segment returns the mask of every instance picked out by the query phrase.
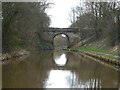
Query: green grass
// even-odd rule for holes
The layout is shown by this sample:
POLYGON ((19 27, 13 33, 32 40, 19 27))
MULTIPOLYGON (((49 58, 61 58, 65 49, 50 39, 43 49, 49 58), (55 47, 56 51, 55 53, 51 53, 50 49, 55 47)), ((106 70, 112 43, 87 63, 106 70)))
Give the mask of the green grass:
MULTIPOLYGON (((106 44, 107 40, 108 39, 104 40, 101 40, 88 44, 81 47, 74 48, 70 48, 67 50, 78 50, 84 52, 90 53, 95 55, 98 56, 110 59, 114 60, 118 60, 118 58, 112 56, 104 55, 107 54, 118 55, 119 52, 120 54, 120 49, 118 49, 114 51, 113 48, 114 47, 111 47, 106 44), (95 52, 104 53, 106 54, 101 54, 95 53, 95 52), (90 50, 90 51, 86 51, 86 50, 90 50), (93 52, 89 52, 91 51, 95 51, 93 52)), ((120 59, 120 58, 119 57, 119 59, 120 59)))
MULTIPOLYGON (((106 55, 96 53, 87 51, 82 50, 84 49, 79 49, 79 51, 84 52, 86 52, 94 55, 108 59, 115 60, 120 60, 120 58, 115 57, 106 55)), ((72 48, 71 50, 76 50, 72 48)))
POLYGON ((102 48, 94 46, 90 45, 92 46, 85 46, 76 48, 77 50, 81 50, 84 49, 97 52, 109 54, 118 55, 118 51, 119 53, 118 49, 117 51, 113 51, 109 48, 105 48, 105 47, 102 48))
POLYGON ((106 58, 114 60, 118 60, 118 58, 116 57, 105 55, 96 53, 90 52, 88 52, 98 56, 103 56, 101 57, 106 58))
MULTIPOLYGON (((90 45, 92 46, 84 46, 76 48, 70 48, 70 50, 79 50, 85 52, 86 52, 99 56, 110 59, 114 60, 118 60, 118 58, 116 57, 106 55, 95 53, 96 52, 97 52, 109 54, 118 55, 118 51, 111 51, 111 49, 107 48, 103 47, 105 48, 101 48, 94 45, 90 45), (95 52, 89 52, 91 51, 95 51, 95 52), (85 51, 86 50, 90 50, 90 51, 85 51), (85 50, 84 50, 84 49, 85 49, 85 50)), ((119 59, 120 59, 120 58, 119 57, 119 59)))

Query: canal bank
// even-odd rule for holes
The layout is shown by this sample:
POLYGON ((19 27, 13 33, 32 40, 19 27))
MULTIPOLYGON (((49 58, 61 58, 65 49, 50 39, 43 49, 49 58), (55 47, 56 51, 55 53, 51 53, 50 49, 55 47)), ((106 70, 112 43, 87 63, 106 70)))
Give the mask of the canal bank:
POLYGON ((83 49, 72 48, 70 49, 66 49, 67 51, 71 51, 80 52, 81 53, 89 56, 100 60, 103 61, 107 62, 108 63, 112 64, 116 66, 119 66, 120 68, 120 57, 118 56, 119 57, 115 57, 113 56, 115 55, 111 56, 108 54, 104 54, 104 55, 98 52, 95 52, 83 49))
POLYGON ((1 54, 0 59, 3 61, 15 58, 24 56, 25 55, 29 55, 31 53, 29 51, 23 50, 16 50, 18 51, 14 51, 7 53, 5 53, 1 54))

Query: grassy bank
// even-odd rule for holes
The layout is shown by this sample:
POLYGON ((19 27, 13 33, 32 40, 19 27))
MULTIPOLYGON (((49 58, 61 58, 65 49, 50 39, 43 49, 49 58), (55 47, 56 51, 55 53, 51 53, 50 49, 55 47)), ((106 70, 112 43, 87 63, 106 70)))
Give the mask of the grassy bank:
POLYGON ((68 50, 71 51, 69 50, 73 51, 77 51, 81 52, 81 53, 89 56, 100 60, 103 61, 110 63, 114 65, 120 66, 120 58, 113 57, 111 56, 103 55, 95 53, 78 48, 80 49, 75 48, 77 49, 73 48, 72 48, 68 50))
POLYGON ((81 46, 83 47, 76 47, 67 49, 70 50, 82 52, 82 53, 90 56, 101 60, 109 62, 113 64, 119 65, 120 63, 120 58, 118 54, 120 50, 119 49, 118 47, 120 46, 110 47, 106 45, 105 45, 103 41, 101 42, 100 40, 99 42, 95 42, 87 45, 81 46))
POLYGON ((72 48, 69 50, 76 50, 84 52, 88 52, 92 54, 96 54, 95 55, 104 57, 109 59, 113 59, 117 60, 120 59, 120 58, 114 57, 115 56, 104 55, 107 54, 109 54, 118 55, 118 51, 112 51, 109 49, 103 49, 102 47, 102 49, 94 47, 88 46, 82 46, 84 47, 72 48), (104 54, 100 54, 101 53, 106 53, 104 54), (92 51, 94 52, 91 52, 92 51), (96 53, 97 52, 99 53, 96 53))
POLYGON ((118 55, 118 53, 120 53, 119 45, 113 46, 115 47, 108 45, 107 44, 108 40, 106 39, 105 39, 95 42, 89 44, 85 46, 79 47, 81 49, 85 49, 97 52, 105 53, 109 54, 118 55))

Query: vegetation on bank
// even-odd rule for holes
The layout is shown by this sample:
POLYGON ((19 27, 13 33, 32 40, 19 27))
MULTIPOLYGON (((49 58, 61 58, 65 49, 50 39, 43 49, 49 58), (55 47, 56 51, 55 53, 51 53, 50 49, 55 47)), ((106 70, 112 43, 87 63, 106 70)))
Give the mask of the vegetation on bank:
POLYGON ((106 55, 105 54, 109 54, 118 55, 120 52, 120 33, 120 2, 118 1, 114 1, 116 2, 80 2, 80 3, 77 7, 73 8, 72 7, 71 18, 70 16, 71 20, 72 23, 70 27, 79 27, 81 29, 94 29, 95 33, 95 37, 91 39, 94 39, 89 41, 91 42, 88 42, 82 45, 83 46, 76 45, 76 47, 68 49, 71 50, 78 50, 84 52, 85 52, 96 55, 97 56, 103 57, 107 59, 113 59, 118 60, 118 58, 112 56, 106 55), (106 53, 104 54, 99 54, 94 52, 104 53, 106 53), (90 52, 91 51, 93 52, 90 52))
POLYGON ((119 14, 120 10, 120 1, 111 2, 107 2, 107 1, 105 2, 80 2, 80 3, 77 7, 73 8, 72 9, 71 16, 70 18, 72 23, 70 27, 79 27, 81 29, 94 29, 95 33, 95 39, 92 41, 95 42, 101 40, 107 39, 105 43, 108 47, 113 47, 119 44, 120 44, 120 39, 117 38, 120 38, 120 12, 119 14))
POLYGON ((108 59, 113 59, 117 60, 120 59, 120 58, 116 57, 113 56, 119 56, 120 50, 119 51, 119 46, 112 47, 108 47, 105 43, 107 41, 103 40, 101 41, 99 41, 88 44, 80 47, 78 47, 68 48, 71 50, 76 50, 89 53, 93 54, 97 56, 101 56, 108 59), (113 54, 111 56, 106 54, 113 54))
POLYGON ((50 3, 46 1, 48 0, 43 0, 39 2, 3 2, 2 5, 3 18, 2 31, 2 52, 5 53, 14 51, 23 49, 26 50, 33 50, 37 48, 37 49, 47 47, 51 46, 50 45, 50 43, 45 42, 47 41, 41 40, 44 38, 40 38, 40 35, 37 35, 36 32, 42 33, 41 30, 44 30, 49 27, 50 21, 50 19, 46 13, 47 8, 49 8, 49 5, 50 3))
POLYGON ((95 54, 94 55, 103 57, 107 59, 119 60, 120 58, 109 55, 105 55, 107 54, 109 54, 104 52, 104 49, 103 52, 101 49, 99 54, 99 52, 98 49, 96 49, 93 48, 92 49, 92 50, 90 49, 82 47, 80 48, 73 48, 69 50, 77 50, 83 52, 87 52, 91 54, 95 54), (93 51, 94 50, 95 51, 94 52, 90 52, 93 51), (102 53, 106 53, 105 54, 101 54, 102 53), (88 50, 89 50, 89 51, 88 52, 88 50), (97 52, 97 53, 96 54, 96 52, 97 52))
POLYGON ((20 57, 25 55, 29 55, 31 53, 25 50, 19 50, 17 51, 13 51, 9 53, 5 53, 1 55, 3 56, 0 56, 0 58, 2 61, 15 58, 20 57))
POLYGON ((109 54, 118 55, 119 52, 120 54, 120 50, 118 45, 113 47, 108 46, 105 44, 105 40, 104 42, 102 41, 96 41, 98 42, 94 42, 87 45, 81 46, 83 47, 78 47, 78 49, 83 49, 92 51, 97 52, 109 54))

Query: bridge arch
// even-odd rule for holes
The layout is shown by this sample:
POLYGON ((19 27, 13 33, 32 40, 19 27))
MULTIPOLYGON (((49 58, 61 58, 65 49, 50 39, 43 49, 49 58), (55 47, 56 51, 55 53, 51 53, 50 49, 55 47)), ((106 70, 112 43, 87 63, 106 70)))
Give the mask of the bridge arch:
POLYGON ((81 46, 81 42, 79 41, 86 39, 84 38, 89 38, 89 37, 94 35, 95 34, 95 30, 93 29, 86 29, 72 28, 52 28, 52 27, 45 30, 43 30, 40 32, 38 32, 38 36, 39 34, 41 39, 42 37, 43 39, 44 40, 50 44, 50 49, 54 49, 54 38, 59 35, 63 34, 67 37, 68 41, 68 45, 66 46, 71 47, 79 44, 76 43, 80 42, 79 46, 81 46), (44 33, 41 33, 42 31, 44 33))
POLYGON ((54 35, 52 39, 53 41, 53 46, 55 46, 55 39, 57 36, 61 36, 62 38, 67 39, 66 44, 67 42, 67 47, 69 47, 69 45, 70 41, 69 43, 70 39, 69 36, 65 33, 58 33, 54 35))

